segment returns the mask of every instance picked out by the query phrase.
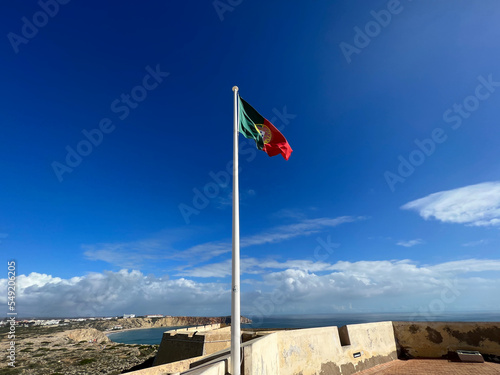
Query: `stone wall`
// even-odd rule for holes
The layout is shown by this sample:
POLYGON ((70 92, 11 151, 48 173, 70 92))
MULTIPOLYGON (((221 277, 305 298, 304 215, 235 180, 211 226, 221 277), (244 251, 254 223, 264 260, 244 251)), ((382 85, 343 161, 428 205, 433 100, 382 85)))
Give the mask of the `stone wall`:
POLYGON ((279 353, 279 374, 293 374, 301 372, 305 375, 321 374, 326 375, 349 375, 370 367, 393 360, 397 358, 393 330, 391 322, 380 322, 367 324, 349 325, 343 328, 343 339, 341 343, 338 327, 327 327, 277 332, 279 353))
MULTIPOLYGON (((447 354, 449 350, 477 350, 484 354, 500 356, 500 323, 381 322, 364 324, 348 325, 340 328, 334 327, 327 327, 293 330, 281 330, 273 332, 258 332, 266 336, 258 337, 242 344, 243 356, 242 375, 260 375, 264 374, 277 375, 351 375, 370 367, 396 359, 398 352, 401 356, 438 358, 447 354)), ((210 356, 204 356, 130 373, 132 375, 160 375, 181 373, 187 375, 225 375, 230 367, 230 354, 228 348, 210 356)), ((206 332, 204 337, 209 337, 212 333, 223 330, 217 330, 210 332, 206 332)), ((223 334, 231 335, 228 326, 223 334)))
POLYGON ((205 356, 200 356, 183 360, 161 365, 151 367, 140 370, 137 370, 126 374, 135 375, 166 375, 183 373, 191 369, 192 364, 205 358, 205 356))
POLYGON ((204 366, 202 366, 199 368, 191 370, 185 373, 187 375, 225 375, 227 374, 226 370, 227 366, 227 362, 226 364, 225 361, 218 361, 218 362, 204 366))
POLYGON ((274 333, 263 337, 257 338, 242 345, 243 351, 243 364, 242 375, 261 374, 279 374, 279 362, 278 335, 274 333))
POLYGON ((154 366, 180 361, 187 359, 211 354, 229 347, 230 345, 230 327, 220 328, 220 324, 202 326, 172 330, 164 332, 161 344, 157 355, 154 362, 154 366))
POLYGON ((167 364, 152 367, 127 373, 127 375, 177 375, 181 374, 190 375, 227 375, 230 367, 230 355, 229 351, 223 352, 208 356, 203 356, 167 364))
POLYGON ((500 323, 476 322, 393 322, 395 336, 397 341, 399 357, 416 358, 438 358, 445 357, 449 351, 455 351, 460 349, 478 351, 484 355, 493 355, 500 356, 500 323))
POLYGON ((348 342, 342 342, 343 356, 346 362, 341 368, 342 374, 347 375, 384 363, 397 359, 397 354, 392 322, 379 322, 375 323, 348 325, 341 327, 341 331, 346 330, 348 335, 348 342))
MULTIPOLYGON (((338 327, 325 327, 308 329, 276 331, 242 344, 243 354, 242 375, 276 374, 285 375, 299 374, 306 375, 350 375, 369 367, 392 360, 396 358, 396 348, 392 322, 368 323, 341 327, 342 337, 341 341, 338 327)), ((222 361, 227 368, 229 362, 228 358, 221 358, 217 358, 210 363, 210 358, 200 361, 196 358, 201 365, 197 369, 195 361, 185 360, 141 371, 133 375, 144 375, 169 374, 176 370, 188 374, 200 374, 209 375, 213 371, 216 375, 220 370, 222 361)), ((181 338, 187 342, 192 339, 196 354, 201 355, 197 339, 192 332, 183 333, 181 329, 173 335, 166 331, 162 344, 165 348, 170 348, 178 353, 189 354, 174 339, 181 338)), ((202 333, 203 340, 211 341, 226 334, 230 337, 230 330, 228 326, 227 328, 202 333)), ((160 364, 162 360, 159 354, 155 363, 160 364)))

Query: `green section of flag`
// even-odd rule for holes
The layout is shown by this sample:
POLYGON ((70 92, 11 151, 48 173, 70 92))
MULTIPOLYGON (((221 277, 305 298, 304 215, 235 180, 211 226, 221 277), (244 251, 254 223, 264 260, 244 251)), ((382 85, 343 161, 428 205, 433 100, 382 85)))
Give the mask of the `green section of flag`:
POLYGON ((257 148, 261 151, 264 147, 264 141, 261 133, 256 125, 260 125, 264 124, 264 117, 260 115, 257 111, 244 100, 239 96, 239 131, 247 138, 255 140, 257 148))

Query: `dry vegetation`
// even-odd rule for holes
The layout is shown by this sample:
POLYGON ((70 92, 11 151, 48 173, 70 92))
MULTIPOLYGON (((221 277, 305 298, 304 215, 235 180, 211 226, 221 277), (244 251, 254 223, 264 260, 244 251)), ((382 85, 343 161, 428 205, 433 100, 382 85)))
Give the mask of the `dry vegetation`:
MULTIPOLYGON (((14 374, 27 375, 61 375, 92 374, 117 375, 138 365, 151 362, 157 351, 159 345, 133 345, 113 343, 100 331, 93 329, 63 330, 59 327, 48 328, 36 327, 25 328, 19 327, 16 331, 16 368, 9 367, 6 359, 0 363, 0 375, 14 374)), ((0 336, 0 349, 1 353, 7 353, 9 348, 9 341, 3 332, 0 336)))

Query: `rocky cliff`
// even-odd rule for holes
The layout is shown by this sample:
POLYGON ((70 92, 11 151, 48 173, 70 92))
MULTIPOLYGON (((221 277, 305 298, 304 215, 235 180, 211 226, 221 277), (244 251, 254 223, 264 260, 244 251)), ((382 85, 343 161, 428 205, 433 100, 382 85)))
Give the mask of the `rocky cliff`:
MULTIPOLYGON (((16 336, 15 348, 16 352, 16 368, 9 367, 6 360, 0 362, 0 375, 81 375, 86 374, 115 375, 138 366, 142 366, 147 363, 151 364, 156 354, 158 345, 130 345, 114 343, 102 332, 95 329, 77 329, 60 332, 54 332, 40 335, 40 330, 34 327, 21 330, 21 335, 16 336)), ((0 335, 0 353, 8 353, 10 342, 5 333, 0 335)), ((44 331, 50 330, 45 327, 44 331)))
MULTIPOLYGON (((178 316, 174 317, 154 318, 138 317, 140 318, 128 318, 124 319, 122 318, 105 321, 95 321, 89 322, 86 326, 98 329, 103 331, 107 329, 111 329, 115 326, 120 326, 124 329, 139 328, 150 328, 176 326, 189 326, 213 324, 219 323, 224 324, 230 324, 231 319, 229 316, 225 317, 195 317, 178 316)), ((241 316, 241 323, 251 323, 251 320, 241 316)))
POLYGON ((68 337, 69 339, 77 342, 84 341, 95 341, 101 343, 109 342, 110 340, 104 333, 94 328, 90 328, 88 329, 79 329, 71 330, 61 333, 60 335, 68 337))

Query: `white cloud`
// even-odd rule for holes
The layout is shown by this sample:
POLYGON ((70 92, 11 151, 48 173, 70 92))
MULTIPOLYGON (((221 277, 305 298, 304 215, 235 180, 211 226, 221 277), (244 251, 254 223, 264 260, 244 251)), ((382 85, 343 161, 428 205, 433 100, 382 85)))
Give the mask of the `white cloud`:
POLYGON ((343 217, 331 218, 305 219, 298 223, 294 224, 279 226, 258 234, 241 239, 241 246, 248 246, 279 242, 301 236, 306 236, 315 233, 317 233, 327 228, 332 228, 344 223, 347 223, 366 219, 363 217, 341 216, 343 217))
MULTIPOLYGON (((226 189, 226 194, 222 194, 215 198, 216 208, 220 209, 224 209, 230 207, 232 207, 232 190, 227 191, 229 190, 226 189)), ((240 204, 244 204, 245 201, 255 196, 256 194, 255 190, 251 189, 247 189, 245 190, 241 190, 239 195, 240 203, 240 204)))
POLYGON ((453 274, 475 272, 496 271, 500 271, 500 261, 481 260, 473 259, 469 259, 467 260, 453 261, 440 264, 428 267, 430 269, 437 272, 442 273, 453 274))
POLYGON ((126 268, 131 268, 140 266, 146 261, 163 257, 165 257, 168 246, 167 242, 159 239, 148 240, 120 243, 104 243, 93 245, 82 245, 85 257, 90 260, 100 260, 126 268))
POLYGON ((482 245, 486 245, 486 244, 490 243, 490 241, 486 239, 481 239, 483 240, 473 241, 466 243, 462 244, 462 246, 467 247, 473 247, 482 245))
POLYGON ((500 268, 500 260, 473 260, 449 262, 433 266, 420 266, 408 260, 396 261, 378 261, 338 262, 329 267, 333 272, 322 275, 299 269, 290 269, 264 274, 263 281, 273 288, 272 292, 262 292, 258 293, 252 314, 258 316, 260 311, 307 313, 314 311, 334 311, 339 306, 351 305, 354 309, 373 311, 393 310, 428 311, 436 306, 448 310, 467 310, 473 303, 476 308, 494 307, 498 309, 500 305, 498 301, 492 303, 488 295, 494 292, 500 285, 500 279, 485 279, 480 272, 494 271, 500 268), (469 272, 475 272, 474 277, 470 277, 469 272))
POLYGON ((232 251, 232 245, 230 242, 222 241, 214 241, 212 242, 204 243, 197 245, 191 247, 185 250, 179 251, 173 256, 177 259, 186 259, 190 260, 195 263, 208 260, 221 255, 228 253, 232 251))
POLYGON ((301 220, 306 219, 306 215, 305 214, 302 210, 292 209, 282 209, 273 214, 273 217, 275 217, 279 219, 284 219, 282 218, 289 219, 296 219, 301 220))
MULTIPOLYGON (((270 274, 263 278, 272 284, 291 300, 298 298, 300 302, 296 304, 290 303, 297 308, 302 309, 309 304, 314 304, 316 308, 324 310, 332 303, 351 303, 358 308, 362 307, 383 309, 387 307, 399 308, 406 303, 414 308, 427 305, 435 298, 439 298, 447 288, 453 289, 449 285, 459 284, 457 293, 462 299, 457 298, 455 302, 466 306, 471 297, 466 296, 468 290, 472 290, 472 296, 475 285, 481 284, 481 288, 476 291, 480 294, 485 291, 493 292, 500 284, 500 280, 490 280, 490 284, 477 282, 482 278, 472 281, 460 276, 468 271, 495 270, 500 266, 500 261, 484 261, 469 268, 460 269, 466 264, 444 264, 439 267, 420 267, 408 261, 364 261, 360 262, 339 262, 331 267, 336 271, 322 276, 313 273, 300 270, 287 270, 270 274), (445 271, 450 271, 445 274, 440 272, 445 271)), ((447 308, 454 308, 451 304, 447 308)))
POLYGON ((423 244, 424 242, 423 240, 419 239, 413 239, 415 240, 404 241, 404 240, 397 242, 397 245, 407 247, 411 247, 419 244, 423 244))
POLYGON ((451 190, 438 192, 417 200, 409 202, 401 207, 403 209, 409 209, 417 211, 424 219, 434 218, 440 221, 450 223, 458 223, 473 226, 500 226, 500 182, 488 182, 479 184, 467 186, 451 190))
MULTIPOLYGON (((151 276, 147 276, 138 271, 122 270, 118 272, 91 273, 85 276, 68 279, 63 279, 44 274, 34 273, 27 275, 22 275, 17 278, 17 298, 19 302, 18 314, 22 316, 85 316, 118 315, 129 312, 143 314, 156 312, 180 315, 212 315, 223 310, 230 300, 230 293, 227 285, 214 283, 198 283, 184 278, 173 280, 151 276)), ((7 279, 0 279, 0 288, 6 291, 7 279)), ((3 304, 3 295, 0 299, 3 304)))
MULTIPOLYGON (((240 262, 240 270, 241 274, 260 274, 267 272, 271 269, 275 270, 280 269, 296 269, 314 272, 324 271, 330 269, 331 265, 323 262, 314 262, 311 260, 289 260, 284 262, 280 262, 275 260, 263 260, 255 258, 243 258, 240 262)), ((232 269, 232 259, 228 259, 222 262, 214 263, 192 268, 182 268, 175 276, 201 277, 206 278, 210 277, 223 278, 231 275, 232 269)))
MULTIPOLYGON (((82 245, 85 257, 90 260, 100 260, 124 268, 138 268, 148 261, 165 259, 186 260, 192 263, 197 263, 207 261, 215 257, 231 252, 232 246, 230 241, 215 241, 196 245, 184 250, 175 249, 174 242, 183 235, 187 238, 193 234, 185 230, 177 230, 175 234, 168 232, 162 232, 150 239, 119 243, 102 243, 91 245, 82 245)), ((302 236, 306 236, 341 224, 366 219, 362 217, 344 216, 335 218, 304 219, 297 223, 273 227, 266 231, 250 236, 241 238, 240 243, 241 247, 276 243, 302 236)))
MULTIPOLYGON (((241 238, 240 243, 240 247, 247 247, 282 242, 294 238, 318 233, 328 228, 332 228, 344 223, 353 222, 366 219, 363 217, 341 216, 343 217, 330 218, 304 219, 297 223, 273 227, 266 231, 261 232, 257 234, 241 238)), ((228 241, 215 241, 197 245, 185 250, 176 252, 172 257, 176 259, 188 259, 194 263, 201 261, 205 261, 210 259, 232 251, 232 244, 228 241)))
MULTIPOLYGON (((441 301, 444 310, 465 310, 469 307, 500 309, 500 300, 490 298, 500 289, 500 277, 495 278, 491 271, 500 272, 500 260, 484 260, 474 259, 455 261, 427 266, 421 266, 409 260, 342 262, 332 264, 302 260, 293 260, 285 262, 267 261, 252 258, 242 263, 242 269, 259 272, 266 271, 251 282, 245 283, 243 278, 242 313, 255 317, 281 313, 318 313, 335 311, 341 306, 351 306, 356 311, 410 310, 417 311, 433 306, 441 306, 434 301, 441 301)), ((175 315, 230 315, 230 283, 210 282, 200 282, 185 278, 174 279, 145 275, 139 271, 122 270, 118 272, 93 273, 68 279, 37 273, 19 276, 17 280, 17 297, 21 303, 18 311, 21 316, 112 316, 127 313, 145 314, 156 313, 175 315)), ((0 290, 6 290, 8 279, 0 279, 0 290)), ((221 269, 230 267, 229 261, 218 264, 221 269)), ((0 304, 6 304, 6 295, 0 295, 0 304)))

